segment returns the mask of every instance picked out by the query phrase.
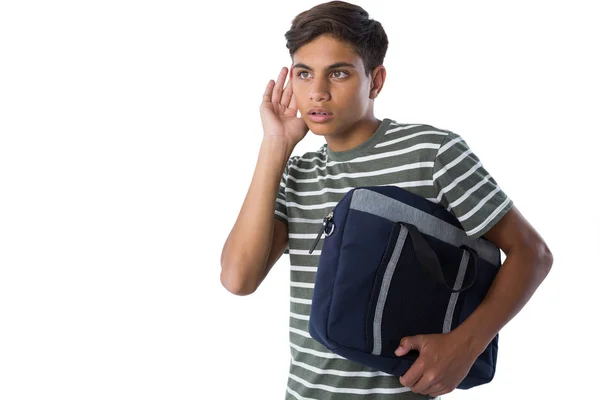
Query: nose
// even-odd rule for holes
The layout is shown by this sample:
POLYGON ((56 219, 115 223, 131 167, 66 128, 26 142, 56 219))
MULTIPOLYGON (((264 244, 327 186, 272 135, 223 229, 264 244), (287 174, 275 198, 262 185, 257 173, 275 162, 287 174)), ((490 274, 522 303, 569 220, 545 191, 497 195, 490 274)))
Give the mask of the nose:
POLYGON ((312 85, 310 89, 310 95, 311 101, 317 103, 330 100, 331 97, 329 91, 328 85, 326 80, 318 79, 313 79, 312 85))

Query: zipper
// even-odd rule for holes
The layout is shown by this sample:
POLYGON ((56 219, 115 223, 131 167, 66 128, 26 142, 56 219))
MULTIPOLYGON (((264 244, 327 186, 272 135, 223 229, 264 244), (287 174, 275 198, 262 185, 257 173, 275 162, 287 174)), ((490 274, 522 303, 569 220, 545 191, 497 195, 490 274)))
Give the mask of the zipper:
POLYGON ((323 221, 319 231, 315 240, 312 245, 310 251, 309 249, 309 254, 313 254, 312 253, 318 244, 319 240, 320 240, 323 233, 325 232, 326 236, 328 236, 333 232, 333 228, 330 232, 326 232, 327 225, 330 223, 333 217, 333 211, 330 211, 323 219, 323 221))

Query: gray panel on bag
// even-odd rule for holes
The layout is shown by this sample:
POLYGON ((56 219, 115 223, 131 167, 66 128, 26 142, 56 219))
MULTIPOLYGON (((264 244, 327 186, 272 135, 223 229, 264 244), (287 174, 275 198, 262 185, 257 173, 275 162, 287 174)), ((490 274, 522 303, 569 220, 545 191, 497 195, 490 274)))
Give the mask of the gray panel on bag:
POLYGON ((421 210, 377 192, 366 189, 356 189, 353 194, 350 205, 350 209, 356 210, 376 215, 394 222, 406 222, 416 226, 421 233, 434 237, 449 244, 456 246, 465 245, 473 249, 477 252, 479 257, 491 264, 499 267, 498 258, 498 248, 490 242, 480 238, 469 238, 464 231, 451 224, 421 210))

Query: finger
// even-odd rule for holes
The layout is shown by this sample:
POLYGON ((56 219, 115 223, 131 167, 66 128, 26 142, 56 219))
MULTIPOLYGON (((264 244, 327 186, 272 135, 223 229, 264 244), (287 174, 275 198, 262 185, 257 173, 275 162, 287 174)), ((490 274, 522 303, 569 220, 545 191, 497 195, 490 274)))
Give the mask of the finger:
POLYGON ((400 379, 400 383, 405 386, 412 388, 419 380, 422 376, 424 371, 423 363, 418 358, 400 379))
POLYGON ((406 337, 402 338, 398 347, 395 351, 396 356, 401 356, 407 354, 411 350, 419 350, 420 346, 419 346, 421 341, 420 336, 416 335, 418 336, 406 337))
POLYGON ((291 97, 291 101, 289 107, 287 107, 293 110, 297 110, 296 99, 296 97, 294 93, 292 93, 291 97))
POLYGON ((424 374, 415 384, 411 386, 411 390, 416 393, 427 394, 431 391, 432 391, 433 382, 429 379, 427 379, 424 374))
POLYGON ((292 73, 290 70, 289 78, 288 80, 285 88, 282 95, 281 103, 284 107, 288 107, 293 93, 292 82, 292 73))
POLYGON ((273 80, 270 80, 267 85, 266 89, 263 95, 263 102, 270 102, 271 100, 272 91, 275 83, 273 80))
POLYGON ((273 92, 271 97, 271 101, 272 103, 276 104, 280 103, 283 86, 287 73, 287 68, 283 67, 280 73, 273 89, 273 92))

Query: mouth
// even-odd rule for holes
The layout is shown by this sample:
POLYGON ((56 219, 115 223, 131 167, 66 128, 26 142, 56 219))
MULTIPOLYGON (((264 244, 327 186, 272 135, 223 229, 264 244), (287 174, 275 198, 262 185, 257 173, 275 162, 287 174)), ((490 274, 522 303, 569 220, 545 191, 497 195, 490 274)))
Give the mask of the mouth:
POLYGON ((310 110, 308 114, 309 119, 314 122, 321 123, 323 123, 331 120, 333 117, 332 113, 329 112, 324 110, 310 110))

